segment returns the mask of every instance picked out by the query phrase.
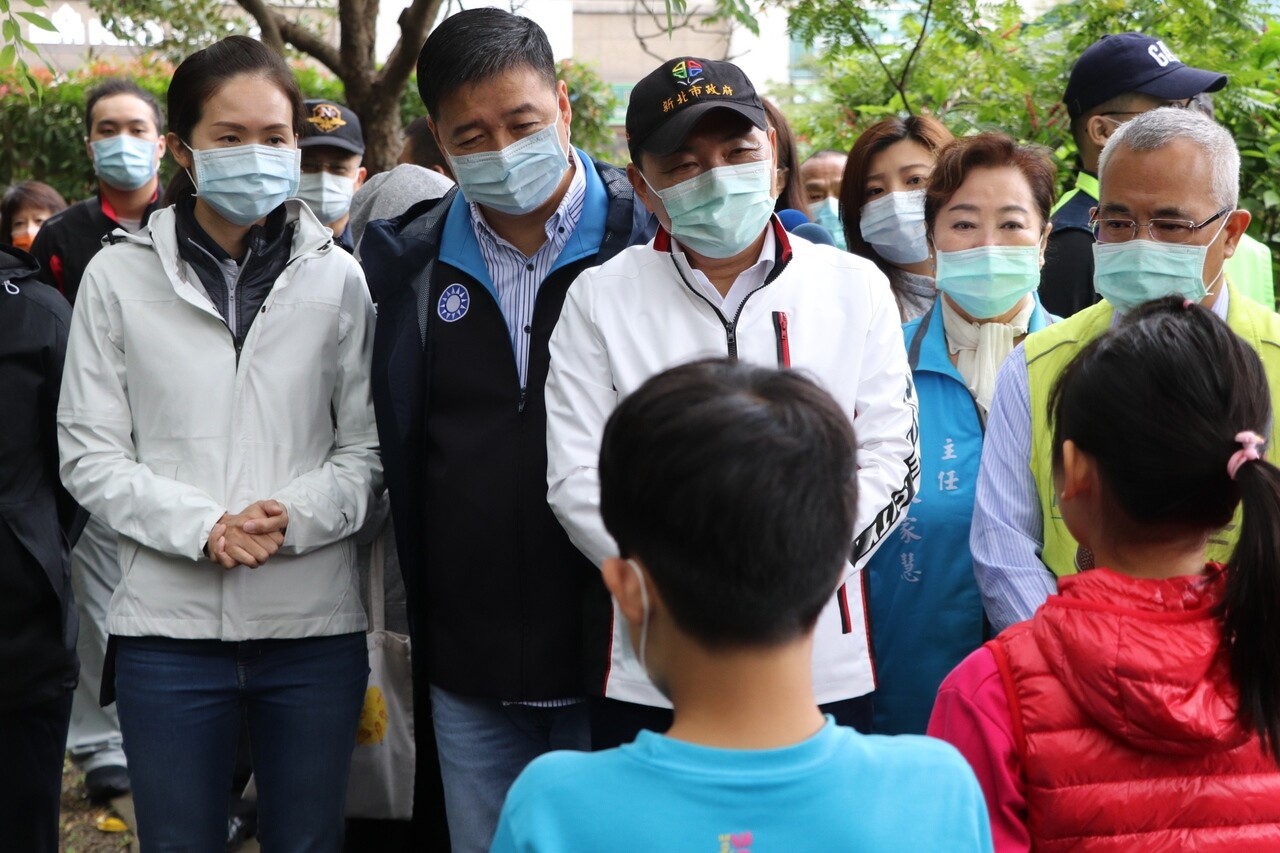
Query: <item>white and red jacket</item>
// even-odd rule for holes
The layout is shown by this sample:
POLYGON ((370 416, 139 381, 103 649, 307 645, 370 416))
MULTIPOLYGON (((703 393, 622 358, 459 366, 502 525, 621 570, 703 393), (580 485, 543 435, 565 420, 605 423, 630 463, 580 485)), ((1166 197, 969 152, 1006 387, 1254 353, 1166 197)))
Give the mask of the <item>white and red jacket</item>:
MULTIPOLYGON (((660 230, 652 243, 627 249, 602 266, 584 272, 572 285, 550 344, 551 363, 546 388, 549 502, 574 543, 597 565, 619 552, 600 519, 598 454, 605 423, 620 400, 658 372, 702 357, 729 356, 763 366, 788 366, 804 370, 827 389, 850 415, 859 442, 858 511, 851 561, 833 600, 818 619, 814 651, 814 685, 818 702, 827 703, 862 696, 875 688, 860 574, 861 567, 904 516, 919 484, 916 404, 896 306, 886 278, 866 259, 787 235, 774 218, 775 260, 764 284, 749 294, 734 316, 723 316, 676 263, 669 235, 660 230)), ((625 621, 615 607, 604 696, 652 706, 670 707, 643 672, 630 647, 625 621)))

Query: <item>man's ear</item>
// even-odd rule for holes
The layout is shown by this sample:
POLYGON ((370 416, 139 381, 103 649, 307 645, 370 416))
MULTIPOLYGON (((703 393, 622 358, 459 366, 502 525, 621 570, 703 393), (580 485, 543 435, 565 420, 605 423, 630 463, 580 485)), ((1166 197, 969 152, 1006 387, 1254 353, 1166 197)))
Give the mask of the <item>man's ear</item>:
POLYGON ((184 169, 191 170, 193 163, 193 156, 191 152, 178 136, 176 133, 170 132, 166 134, 167 148, 173 158, 178 165, 184 169))
MULTIPOLYGON (((644 596, 642 592, 641 581, 636 572, 626 560, 619 558, 607 558, 602 565, 602 575, 604 582, 610 593, 618 603, 620 610, 628 621, 636 625, 642 624, 645 617, 644 596)), ((645 581, 652 590, 652 584, 648 581, 647 572, 645 581)), ((642 565, 641 572, 645 573, 642 565)))
POLYGON ((651 213, 657 214, 656 202, 648 185, 642 175, 638 166, 633 162, 628 164, 627 169, 628 178, 636 195, 651 213))
POLYGON ((1251 221, 1251 213, 1243 209, 1238 209, 1228 214, 1224 230, 1225 234, 1224 253, 1224 258, 1229 258, 1233 256, 1238 246, 1239 241, 1246 231, 1251 221))
POLYGON ((362 166, 358 169, 354 184, 354 190, 358 190, 364 183, 367 177, 367 168, 362 166))
POLYGON ((558 80, 556 86, 558 111, 564 122, 566 139, 571 143, 572 102, 567 89, 567 83, 563 80, 558 80))
POLYGON ((1108 117, 1100 115, 1095 115, 1086 120, 1086 133, 1090 140, 1101 150, 1118 126, 1115 122, 1108 117))

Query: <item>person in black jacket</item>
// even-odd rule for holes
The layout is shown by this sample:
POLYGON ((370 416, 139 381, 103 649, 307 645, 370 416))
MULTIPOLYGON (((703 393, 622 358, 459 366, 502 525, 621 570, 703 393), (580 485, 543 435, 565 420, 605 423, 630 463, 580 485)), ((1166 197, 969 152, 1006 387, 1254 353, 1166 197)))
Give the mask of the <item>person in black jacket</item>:
MULTIPOLYGON (((488 851, 506 790, 527 763, 550 748, 589 748, 583 607, 608 621, 608 598, 597 571, 574 547, 547 505, 544 386, 549 364, 548 343, 569 286, 579 273, 648 238, 648 214, 635 201, 625 174, 570 146, 571 96, 557 76, 547 36, 535 22, 487 7, 457 13, 437 26, 419 54, 418 83, 434 135, 460 184, 442 198, 419 203, 395 220, 372 223, 364 234, 360 253, 379 309, 373 368, 375 408, 413 636, 420 771, 432 772, 431 733, 437 740, 453 851, 488 851)), ((426 793, 416 799, 419 813, 429 807, 426 793)))
MULTIPOLYGON (((63 210, 43 224, 30 250, 40 265, 40 277, 74 304, 86 266, 102 247, 105 238, 120 228, 133 233, 143 228, 159 205, 158 164, 165 150, 163 117, 156 99, 129 79, 116 78, 105 81, 88 93, 85 110, 86 151, 98 177, 98 193, 63 210)), ((78 650, 84 668, 74 701, 68 747, 73 760, 86 774, 86 792, 91 802, 102 804, 131 790, 115 705, 102 707, 99 700, 106 652, 106 608, 121 577, 115 532, 95 517, 90 519, 73 553, 73 577, 82 628, 78 650)))
POLYGON ((78 667, 75 649, 78 622, 71 589, 69 543, 81 513, 60 484, 55 419, 71 311, 59 293, 36 280, 38 268, 30 254, 12 247, 0 247, 0 399, 4 400, 4 416, 0 421, 0 724, 6 760, 0 778, 0 825, 6 849, 37 853, 57 851, 62 764, 78 667))

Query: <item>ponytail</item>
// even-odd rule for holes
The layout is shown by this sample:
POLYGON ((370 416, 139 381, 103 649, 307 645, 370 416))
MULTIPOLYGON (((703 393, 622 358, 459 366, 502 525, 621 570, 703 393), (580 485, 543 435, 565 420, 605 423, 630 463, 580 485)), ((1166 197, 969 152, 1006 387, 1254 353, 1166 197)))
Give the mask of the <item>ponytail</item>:
POLYGON ((1243 725, 1256 731, 1265 749, 1280 763, 1280 469, 1263 459, 1242 464, 1235 478, 1243 510, 1239 540, 1229 564, 1224 598, 1221 607, 1224 635, 1228 643, 1231 674, 1239 692, 1238 718, 1243 725))

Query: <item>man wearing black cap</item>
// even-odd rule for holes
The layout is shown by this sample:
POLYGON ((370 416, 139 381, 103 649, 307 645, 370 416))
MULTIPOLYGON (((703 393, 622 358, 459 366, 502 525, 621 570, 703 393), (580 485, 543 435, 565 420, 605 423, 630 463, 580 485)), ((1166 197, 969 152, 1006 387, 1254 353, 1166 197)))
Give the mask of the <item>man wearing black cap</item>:
POLYGON ((418 60, 418 85, 436 139, 459 184, 442 198, 422 201, 395 219, 371 223, 361 239, 360 254, 379 307, 372 368, 373 396, 411 625, 420 780, 435 760, 423 756, 435 731, 453 853, 488 851, 506 791, 523 766, 546 750, 589 747, 582 621, 584 607, 608 616, 608 598, 596 569, 577 552, 547 505, 544 383, 548 368, 548 342, 570 285, 580 272, 647 238, 648 216, 621 170, 596 161, 570 144, 572 107, 545 33, 535 22, 499 9, 479 7, 447 17, 428 38, 418 60))
MULTIPOLYGON (((654 240, 581 275, 571 288, 551 343, 551 371, 546 385, 549 501, 574 542, 597 567, 620 551, 603 526, 599 510, 598 453, 606 420, 619 401, 655 373, 700 357, 719 355, 765 365, 805 369, 831 392, 849 415, 859 439, 858 510, 851 559, 816 626, 813 675, 818 700, 843 724, 866 725, 866 694, 875 688, 860 576, 861 566, 903 518, 919 484, 916 407, 895 304, 885 277, 867 260, 787 234, 774 214, 775 137, 751 81, 733 64, 683 56, 664 63, 633 88, 626 118, 632 185, 662 225, 654 240)), ((649 679, 643 663, 630 654, 624 618, 618 612, 595 647, 604 696, 593 711, 593 742, 596 747, 624 744, 640 728, 662 729, 670 720, 669 703, 649 679)))
POLYGON ((332 230, 338 243, 350 253, 354 247, 349 227, 350 211, 353 193, 364 183, 367 171, 361 164, 365 147, 360 121, 354 112, 342 105, 327 100, 307 100, 305 104, 308 112, 303 135, 298 142, 301 153, 301 175, 297 197, 304 201, 321 222, 332 230))
POLYGON ((1137 32, 1104 36, 1087 49, 1073 66, 1063 100, 1067 107, 1081 165, 1074 185, 1058 202, 1053 211, 1053 227, 1041 280, 1040 297, 1047 311, 1067 317, 1098 301, 1093 286, 1092 236, 1089 215, 1098 202, 1097 162, 1102 148, 1118 126, 1134 116, 1164 106, 1188 107, 1197 94, 1220 91, 1227 83, 1227 75, 1184 65, 1163 41, 1137 32))

